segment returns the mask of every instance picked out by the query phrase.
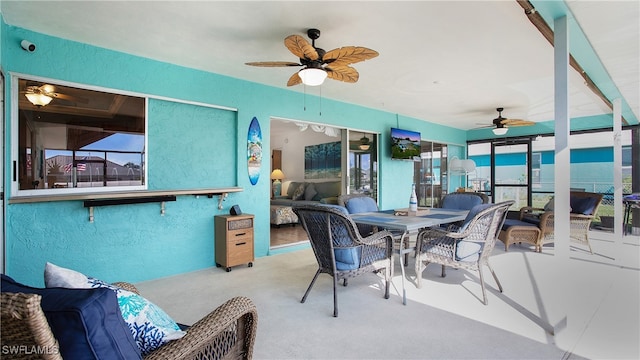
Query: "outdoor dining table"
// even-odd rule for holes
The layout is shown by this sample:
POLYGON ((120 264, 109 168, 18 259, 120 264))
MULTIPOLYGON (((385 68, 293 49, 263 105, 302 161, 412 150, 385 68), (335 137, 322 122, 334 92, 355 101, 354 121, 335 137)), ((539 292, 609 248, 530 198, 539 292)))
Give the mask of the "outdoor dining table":
POLYGON ((398 251, 402 274, 403 304, 406 305, 405 272, 404 255, 414 250, 411 247, 404 249, 404 240, 405 237, 418 232, 423 229, 464 220, 468 214, 468 210, 447 209, 437 208, 421 208, 422 210, 416 215, 396 215, 401 211, 391 210, 386 210, 375 212, 369 212, 349 214, 355 223, 370 225, 375 226, 381 229, 394 230, 402 231, 402 235, 399 239, 399 249, 398 251))

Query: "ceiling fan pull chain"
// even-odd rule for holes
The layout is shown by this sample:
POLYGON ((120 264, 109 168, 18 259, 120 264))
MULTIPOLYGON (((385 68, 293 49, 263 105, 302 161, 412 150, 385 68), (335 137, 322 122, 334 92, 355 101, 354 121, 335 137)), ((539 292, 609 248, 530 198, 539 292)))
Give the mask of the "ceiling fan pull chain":
POLYGON ((320 101, 319 106, 320 104, 319 111, 319 116, 322 116, 322 88, 320 85, 319 89, 320 95, 320 101))

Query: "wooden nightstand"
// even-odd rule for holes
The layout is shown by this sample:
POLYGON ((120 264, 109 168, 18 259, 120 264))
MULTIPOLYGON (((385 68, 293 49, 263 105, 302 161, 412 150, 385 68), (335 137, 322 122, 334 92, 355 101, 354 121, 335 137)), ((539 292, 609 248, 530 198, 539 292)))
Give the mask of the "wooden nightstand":
POLYGON ((248 263, 249 268, 253 266, 254 256, 254 215, 250 214, 244 214, 240 215, 218 215, 214 217, 215 235, 215 259, 217 267, 225 267, 227 272, 231 271, 232 266, 248 263))

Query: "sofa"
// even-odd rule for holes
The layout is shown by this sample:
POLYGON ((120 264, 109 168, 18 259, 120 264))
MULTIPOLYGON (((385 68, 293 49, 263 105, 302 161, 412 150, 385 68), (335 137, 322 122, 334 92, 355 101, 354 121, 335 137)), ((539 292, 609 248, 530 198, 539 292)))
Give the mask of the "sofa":
POLYGON ((338 198, 341 194, 342 181, 338 180, 336 181, 314 182, 305 182, 293 181, 289 184, 286 195, 276 197, 271 200, 271 205, 285 206, 289 206, 309 204, 329 204, 338 205, 338 198))
MULTIPOLYGON (((554 242, 554 199, 552 199, 542 208, 526 207, 520 208, 519 219, 506 219, 498 238, 505 244, 505 252, 511 243, 527 242, 535 246, 535 251, 541 252, 543 244, 554 242)), ((592 221, 595 217, 603 197, 603 194, 580 191, 570 191, 570 212, 569 216, 570 236, 570 241, 587 246, 592 255, 593 251, 589 242, 588 233, 592 221)))

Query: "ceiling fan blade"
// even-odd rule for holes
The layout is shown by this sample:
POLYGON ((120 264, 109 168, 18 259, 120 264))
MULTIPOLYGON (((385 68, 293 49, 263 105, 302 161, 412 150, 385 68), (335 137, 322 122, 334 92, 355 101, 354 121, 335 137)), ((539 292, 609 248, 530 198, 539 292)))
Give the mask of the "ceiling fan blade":
POLYGON ((319 57, 318 53, 314 47, 310 44, 302 37, 298 35, 289 35, 285 40, 285 45, 293 54, 302 59, 317 60, 319 57))
POLYGON ((294 86, 302 83, 302 80, 298 74, 298 72, 296 72, 290 77, 287 83, 287 86, 294 86))
POLYGON ((266 61, 262 62, 248 62, 244 64, 246 65, 262 67, 283 67, 298 66, 302 66, 301 64, 292 62, 280 61, 266 61))
POLYGON ((501 121, 502 124, 508 126, 528 126, 535 125, 535 122, 530 121, 521 119, 505 119, 501 121))
POLYGON ((86 104, 89 103, 89 100, 85 98, 58 93, 47 93, 46 95, 65 100, 72 101, 70 102, 82 103, 86 104))
POLYGON ((324 68, 327 71, 328 77, 332 79, 350 83, 354 83, 358 81, 359 77, 359 74, 356 69, 348 66, 341 66, 337 67, 332 66, 324 68))
POLYGON ((363 47, 353 46, 347 46, 328 51, 323 57, 323 61, 335 67, 340 67, 374 58, 380 54, 377 51, 363 47))

